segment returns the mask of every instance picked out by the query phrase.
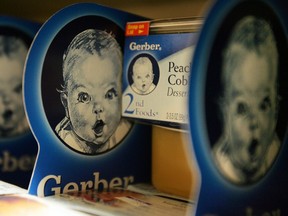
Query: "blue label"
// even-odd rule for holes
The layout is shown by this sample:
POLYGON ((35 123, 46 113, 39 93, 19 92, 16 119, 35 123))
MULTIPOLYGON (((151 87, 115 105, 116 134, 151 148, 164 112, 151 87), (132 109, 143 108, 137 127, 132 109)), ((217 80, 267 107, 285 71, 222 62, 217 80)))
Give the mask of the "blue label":
POLYGON ((150 181, 151 152, 150 151, 151 140, 150 127, 133 124, 122 118, 120 111, 122 64, 122 55, 124 39, 124 28, 127 21, 139 19, 139 17, 126 13, 94 4, 76 4, 63 9, 50 18, 42 27, 35 39, 28 57, 24 80, 24 94, 27 113, 32 130, 39 144, 39 150, 35 168, 28 192, 40 196, 44 196, 80 190, 111 188, 116 187, 125 187, 129 184, 133 183, 150 181))
POLYGON ((288 215, 288 210, 286 202, 288 192, 287 185, 288 175, 286 171, 288 162, 287 135, 287 78, 287 14, 286 10, 288 5, 282 1, 225 1, 220 0, 215 3, 208 14, 199 38, 195 51, 193 61, 198 63, 193 64, 190 82, 190 94, 189 105, 191 138, 201 174, 201 186, 197 203, 196 215, 238 215, 244 216, 276 215, 288 215))
POLYGON ((124 70, 123 81, 125 89, 123 94, 122 107, 122 114, 123 116, 152 124, 158 124, 176 128, 187 129, 188 121, 188 112, 187 108, 188 94, 188 82, 190 78, 190 71, 192 64, 192 58, 198 35, 198 33, 180 33, 176 34, 165 34, 142 36, 126 37, 125 43, 124 62, 124 70))
POLYGON ((1 180, 17 185, 24 188, 27 188, 32 174, 38 147, 36 142, 30 130, 25 113, 22 95, 22 80, 24 67, 27 53, 34 37, 41 25, 31 21, 5 16, 0 16, 0 48, 1 52, 0 57, 0 174, 1 180))

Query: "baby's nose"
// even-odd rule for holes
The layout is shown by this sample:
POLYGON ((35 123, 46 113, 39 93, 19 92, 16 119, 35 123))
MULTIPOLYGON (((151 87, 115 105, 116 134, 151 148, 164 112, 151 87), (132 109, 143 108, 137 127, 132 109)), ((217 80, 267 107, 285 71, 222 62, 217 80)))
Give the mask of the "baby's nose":
POLYGON ((10 103, 11 101, 10 96, 6 94, 3 94, 2 97, 2 101, 6 104, 10 103))
POLYGON ((102 106, 98 104, 97 104, 94 109, 94 113, 99 114, 103 112, 104 111, 102 106))
POLYGON ((251 130, 254 130, 258 128, 259 124, 258 120, 257 115, 256 115, 252 113, 251 112, 249 117, 250 121, 249 128, 251 130))

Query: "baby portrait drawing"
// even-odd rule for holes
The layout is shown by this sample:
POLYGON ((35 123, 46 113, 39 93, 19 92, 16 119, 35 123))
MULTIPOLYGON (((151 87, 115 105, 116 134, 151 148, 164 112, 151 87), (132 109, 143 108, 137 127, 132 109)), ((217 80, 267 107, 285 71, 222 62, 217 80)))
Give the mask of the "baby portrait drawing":
POLYGON ((154 83, 153 84, 154 76, 152 63, 148 57, 139 57, 135 62, 132 70, 133 72, 132 77, 133 83, 130 87, 138 94, 143 95, 151 93, 155 88, 156 87, 154 83))
POLYGON ((122 53, 119 44, 113 36, 105 31, 93 29, 87 29, 74 37, 67 49, 63 57, 63 88, 59 90, 61 102, 65 110, 65 116, 61 122, 56 126, 55 130, 63 141, 74 150, 87 154, 96 154, 104 152, 116 146, 124 137, 128 132, 131 126, 129 122, 121 118, 121 101, 122 57, 122 53))
POLYGON ((29 129, 27 120, 25 115, 22 94, 22 78, 24 65, 28 49, 26 45, 23 40, 15 36, 5 35, 0 35, 0 137, 12 137, 21 134, 25 132, 29 129))
POLYGON ((223 53, 222 75, 221 80, 224 91, 219 101, 223 123, 222 134, 213 148, 213 154, 217 165, 222 174, 233 183, 242 185, 253 183, 263 177, 272 164, 280 148, 280 141, 275 130, 278 116, 278 52, 273 32, 269 24, 266 20, 250 15, 238 21, 234 27, 226 48, 223 53))

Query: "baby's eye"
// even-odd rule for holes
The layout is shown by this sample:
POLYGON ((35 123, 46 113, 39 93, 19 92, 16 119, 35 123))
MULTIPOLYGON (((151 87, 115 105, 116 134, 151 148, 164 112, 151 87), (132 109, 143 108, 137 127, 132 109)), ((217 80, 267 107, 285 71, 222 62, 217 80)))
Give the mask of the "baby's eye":
POLYGON ((17 85, 14 89, 14 93, 15 92, 19 94, 23 93, 22 92, 22 84, 17 85))
POLYGON ((248 107, 245 103, 241 102, 237 104, 237 111, 236 109, 237 114, 242 115, 246 115, 248 112, 248 107))
POLYGON ((78 96, 77 100, 82 103, 87 103, 91 101, 91 98, 89 94, 85 92, 82 92, 78 94, 78 96))
POLYGON ((260 104, 260 107, 259 107, 261 111, 266 111, 271 108, 271 102, 270 97, 265 97, 260 104))
POLYGON ((118 95, 117 91, 113 88, 109 89, 105 95, 105 99, 106 98, 110 100, 114 99, 113 98, 118 96, 118 95))

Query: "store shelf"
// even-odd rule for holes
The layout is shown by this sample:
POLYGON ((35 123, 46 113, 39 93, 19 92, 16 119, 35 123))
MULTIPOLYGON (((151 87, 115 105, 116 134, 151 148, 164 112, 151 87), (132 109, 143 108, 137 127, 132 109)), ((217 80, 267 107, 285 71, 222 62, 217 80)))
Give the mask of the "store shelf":
MULTIPOLYGON (((90 2, 92 2, 108 6, 129 12, 151 18, 183 17, 184 16, 203 16, 211 4, 212 0, 147 0, 143 1, 137 0, 95 0, 90 2)), ((47 1, 30 0, 26 1, 10 0, 1 0, 0 15, 6 15, 19 17, 41 22, 43 22, 56 12, 64 7, 74 3, 87 2, 87 1, 83 0, 73 0, 61 1, 53 0, 47 1)))

